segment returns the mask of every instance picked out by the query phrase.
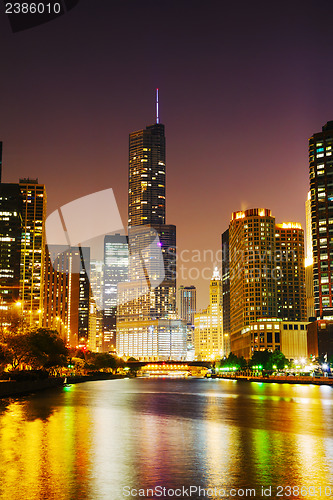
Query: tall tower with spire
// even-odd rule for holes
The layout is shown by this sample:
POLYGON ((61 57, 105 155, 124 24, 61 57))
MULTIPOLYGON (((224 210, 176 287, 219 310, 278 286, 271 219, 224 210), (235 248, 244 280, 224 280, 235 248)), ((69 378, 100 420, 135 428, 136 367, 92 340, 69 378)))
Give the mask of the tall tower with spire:
POLYGON ((118 285, 117 328, 117 353, 122 356, 130 356, 147 359, 181 359, 186 357, 186 324, 176 319, 176 226, 166 224, 166 154, 164 125, 160 123, 158 93, 157 88, 156 97, 156 123, 129 135, 129 189, 128 196, 129 282, 118 285))
POLYGON ((165 148, 165 136, 164 125, 157 122, 154 125, 148 126, 144 129, 131 133, 129 137, 129 182, 128 205, 128 226, 131 227, 140 225, 155 224, 165 224, 166 203, 165 194, 165 163, 166 159, 165 148))

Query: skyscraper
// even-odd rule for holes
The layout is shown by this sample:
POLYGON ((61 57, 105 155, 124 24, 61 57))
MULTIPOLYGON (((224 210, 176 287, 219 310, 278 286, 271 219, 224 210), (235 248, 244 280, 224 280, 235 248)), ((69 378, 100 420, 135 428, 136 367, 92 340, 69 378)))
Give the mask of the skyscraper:
POLYGON ((118 290, 118 284, 128 280, 128 267, 129 263, 128 238, 124 235, 116 234, 114 235, 106 235, 104 239, 104 291, 103 296, 104 324, 103 328, 104 334, 103 348, 107 351, 111 349, 114 350, 116 345, 116 318, 118 290))
POLYGON ((86 247, 63 247, 56 245, 49 245, 47 248, 44 289, 43 320, 43 326, 49 328, 56 329, 63 338, 70 346, 74 347, 80 344, 85 344, 88 339, 89 331, 89 311, 90 291, 89 278, 90 248, 86 247))
POLYGON ((22 225, 22 218, 23 204, 21 192, 18 184, 0 184, 0 300, 0 313, 1 327, 5 327, 12 324, 14 317, 21 313, 21 306, 19 302, 21 249, 22 225), (14 304, 19 303, 19 309, 14 304))
POLYGON ((264 330, 264 325, 267 320, 271 328, 272 320, 280 321, 284 320, 296 323, 295 331, 303 331, 305 326, 298 328, 297 322, 304 322, 306 318, 305 285, 304 254, 304 233, 299 223, 290 223, 276 224, 270 210, 257 208, 233 213, 229 228, 230 296, 230 311, 231 351, 246 358, 250 358, 254 350, 279 349, 281 345, 277 335, 271 340, 272 336, 268 333, 267 338, 262 334, 259 343, 255 329, 264 330), (260 321, 261 327, 249 327, 260 321))
POLYGON ((128 199, 129 251, 129 282, 120 284, 118 288, 117 327, 117 352, 121 355, 141 357, 147 359, 166 358, 171 355, 178 359, 186 359, 186 325, 176 318, 176 226, 166 224, 165 209, 166 204, 165 193, 165 185, 166 163, 164 125, 160 124, 157 114, 156 123, 142 130, 129 134, 129 195, 128 199))
POLYGON ((276 224, 275 233, 276 253, 275 257, 276 265, 277 294, 278 306, 278 317, 284 320, 295 321, 305 321, 307 317, 306 310, 305 276, 304 255, 304 231, 299 223, 288 222, 288 223, 276 224))
POLYGON ((314 307, 316 315, 318 319, 322 319, 333 320, 333 121, 329 121, 322 127, 322 131, 314 134, 309 140, 309 158, 310 182, 313 256, 314 307))
POLYGON ((20 179, 20 187, 23 199, 23 211, 22 215, 23 223, 23 229, 21 255, 21 296, 23 313, 26 317, 28 324, 33 325, 39 324, 43 300, 44 278, 45 242, 46 195, 45 185, 38 183, 38 179, 20 179))
POLYGON ((165 224, 165 160, 166 156, 165 151, 165 144, 164 125, 157 123, 142 130, 131 133, 129 137, 129 185, 128 208, 128 227, 134 226, 152 224, 165 224))
POLYGON ((184 321, 187 326, 187 338, 188 360, 194 359, 194 319, 196 311, 196 286, 180 286, 178 290, 178 305, 177 309, 179 318, 184 321))
POLYGON ((103 319, 104 305, 103 307, 104 299, 104 261, 92 259, 90 263, 90 288, 91 286, 90 301, 89 326, 89 349, 95 352, 103 352, 103 319))
POLYGON ((0 184, 2 181, 2 154, 3 144, 0 140, 0 184))
POLYGON ((246 357, 250 357, 249 347, 242 332, 245 327, 259 318, 268 317, 277 317, 277 289, 274 277, 275 264, 274 260, 275 252, 275 219, 271 214, 271 210, 255 208, 239 212, 234 212, 229 227, 230 284, 230 312, 231 334, 231 349, 233 353, 242 355, 246 357))
POLYGON ((194 327, 194 316, 196 312, 196 286, 180 286, 178 291, 179 295, 179 303, 178 314, 180 318, 186 322, 188 326, 194 327))
POLYGON ((230 276, 229 253, 229 228, 222 235, 222 278, 223 300, 223 326, 224 334, 230 334, 230 276))
POLYGON ((305 269, 306 295, 307 319, 315 317, 314 302, 314 296, 313 273, 313 255, 312 232, 311 209, 311 192, 309 191, 305 205, 306 211, 306 246, 305 269))

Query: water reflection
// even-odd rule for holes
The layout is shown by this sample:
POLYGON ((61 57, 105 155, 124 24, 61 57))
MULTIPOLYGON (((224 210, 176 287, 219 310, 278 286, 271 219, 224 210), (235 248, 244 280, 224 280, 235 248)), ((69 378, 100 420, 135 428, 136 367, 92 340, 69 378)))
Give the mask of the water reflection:
POLYGON ((333 390, 329 387, 265 384, 215 380, 112 380, 73 385, 69 390, 58 389, 34 395, 24 399, 2 400, 0 410, 0 499, 35 500, 75 500, 124 499, 122 487, 151 488, 160 485, 170 488, 195 485, 205 488, 256 488, 259 499, 261 486, 296 485, 305 488, 303 498, 315 498, 306 492, 310 486, 318 487, 333 484, 333 390))

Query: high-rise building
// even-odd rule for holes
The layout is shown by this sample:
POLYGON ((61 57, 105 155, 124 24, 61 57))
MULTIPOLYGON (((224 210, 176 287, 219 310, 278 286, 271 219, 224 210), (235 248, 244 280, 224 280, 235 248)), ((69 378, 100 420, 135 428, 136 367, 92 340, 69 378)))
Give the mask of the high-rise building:
POLYGON ((310 179, 312 233, 313 255, 314 308, 316 317, 319 319, 333 320, 333 201, 333 121, 329 121, 322 127, 322 131, 312 135, 309 140, 309 157, 310 179))
POLYGON ((314 302, 313 270, 313 256, 312 233, 311 210, 311 192, 309 191, 305 205, 306 209, 306 246, 305 269, 306 297, 307 319, 315 317, 314 302))
POLYGON ((299 223, 287 222, 289 223, 276 224, 275 233, 276 255, 275 254, 276 268, 277 291, 278 309, 278 317, 284 320, 295 321, 305 321, 307 317, 306 310, 305 276, 304 255, 304 231, 299 223))
POLYGON ((92 259, 90 263, 90 302, 89 325, 89 349, 95 352, 103 352, 103 316, 104 284, 104 261, 92 259))
POLYGON ((193 286, 180 286, 178 290, 178 306, 177 308, 178 316, 187 326, 187 347, 188 353, 187 360, 194 360, 194 318, 196 311, 196 287, 192 285, 193 286))
POLYGON ((207 309, 195 314, 194 319, 194 339, 195 355, 198 360, 206 360, 219 359, 229 354, 229 337, 227 333, 224 338, 223 327, 223 297, 222 280, 216 267, 210 282, 210 303, 207 309))
POLYGON ((259 342, 254 329, 249 326, 262 320, 262 325, 277 319, 294 322, 304 322, 306 317, 304 250, 304 233, 299 223, 290 222, 276 225, 270 210, 264 209, 252 209, 233 213, 229 228, 230 296, 230 313, 231 351, 235 354, 250 358, 254 350, 275 349, 280 349, 281 344, 277 337, 271 342, 269 333, 267 339, 262 335, 259 342))
POLYGON ((223 300, 223 328, 224 334, 230 335, 230 275, 229 252, 229 228, 222 235, 222 278, 223 300))
POLYGON ((87 343, 89 335, 89 316, 90 294, 89 273, 90 275, 90 248, 86 247, 65 247, 48 245, 47 249, 44 291, 43 318, 43 327, 56 329, 59 333, 70 346, 74 347, 78 345, 87 343))
POLYGON ((230 317, 231 339, 231 351, 235 354, 250 357, 250 345, 241 331, 259 318, 270 317, 277 317, 277 284, 274 278, 275 266, 275 219, 271 214, 271 210, 255 208, 244 211, 234 212, 229 227, 230 290, 230 317))
POLYGON ((0 140, 0 184, 2 181, 2 156, 3 144, 0 140))
POLYGON ((117 327, 117 353, 121 355, 141 357, 147 359, 159 357, 164 360, 167 353, 180 359, 184 358, 182 345, 186 345, 186 325, 176 317, 176 226, 165 224, 165 189, 166 177, 164 125, 160 124, 157 116, 156 124, 130 134, 129 143, 129 199, 128 207, 129 243, 129 283, 118 284, 117 327), (164 336, 168 335, 170 346, 163 350, 164 336), (173 340, 179 347, 173 347, 173 340))
POLYGON ((114 350, 116 347, 116 317, 117 309, 118 283, 127 282, 128 278, 129 255, 128 248, 128 240, 127 236, 116 234, 114 235, 106 235, 104 239, 104 288, 103 299, 104 321, 104 333, 103 348, 105 351, 114 350))
POLYGON ((164 125, 157 123, 142 130, 131 133, 129 137, 129 185, 128 208, 128 227, 149 224, 165 224, 165 201, 165 160, 166 156, 165 151, 165 144, 164 125))
POLYGON ((148 285, 149 291, 149 298, 148 313, 150 318, 170 318, 175 319, 176 309, 176 226, 164 224, 162 225, 142 225, 129 228, 129 280, 132 282, 140 281, 148 285))
POLYGON ((41 316, 41 312, 43 301, 44 277, 45 245, 46 194, 45 186, 38 183, 38 179, 20 179, 20 187, 23 200, 23 211, 22 216, 23 224, 21 258, 21 284, 20 297, 22 301, 22 311, 28 324, 33 325, 39 324, 41 316))
POLYGON ((20 280, 21 247, 22 227, 22 219, 23 203, 20 188, 18 184, 0 184, 0 312, 1 330, 13 324, 14 318, 18 319, 18 315, 21 314, 21 304, 19 300, 20 280))
POLYGON ((185 321, 188 326, 194 327, 194 316, 196 312, 196 287, 192 285, 193 286, 180 286, 178 290, 179 298, 178 314, 179 318, 185 321))

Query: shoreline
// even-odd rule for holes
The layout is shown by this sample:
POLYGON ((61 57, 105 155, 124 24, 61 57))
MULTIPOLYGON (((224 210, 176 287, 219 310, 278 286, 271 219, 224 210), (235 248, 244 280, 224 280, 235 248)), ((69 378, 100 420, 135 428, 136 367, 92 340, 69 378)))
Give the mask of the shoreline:
MULTIPOLYGON (((9 397, 22 396, 49 389, 64 387, 66 377, 51 377, 43 379, 20 381, 10 380, 0 380, 0 399, 9 397)), ((103 374, 99 375, 93 375, 67 376, 67 384, 73 385, 79 383, 102 380, 108 380, 124 378, 124 375, 103 374)))
POLYGON ((235 380, 244 381, 266 383, 292 384, 319 385, 324 385, 333 386, 333 378, 323 377, 296 376, 288 377, 280 377, 282 376, 274 377, 275 376, 264 377, 247 375, 222 375, 218 374, 217 377, 213 377, 213 379, 235 380))

